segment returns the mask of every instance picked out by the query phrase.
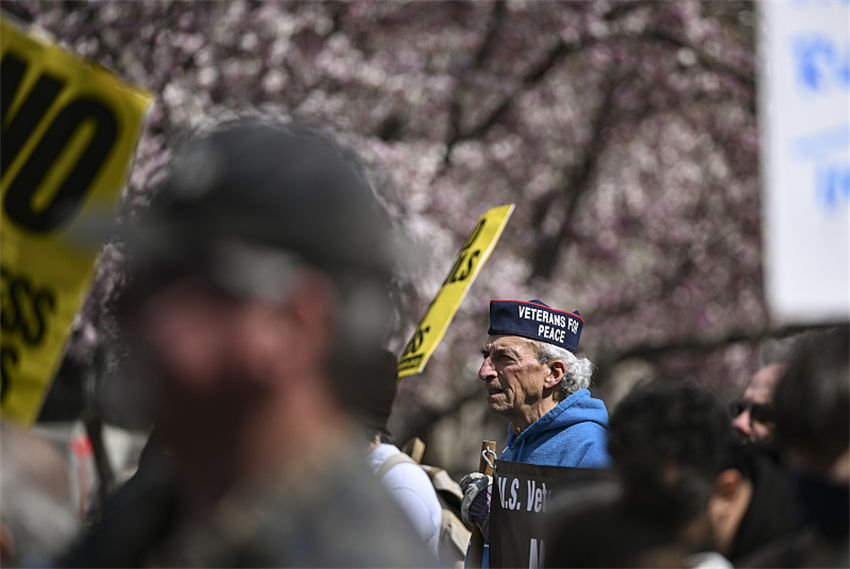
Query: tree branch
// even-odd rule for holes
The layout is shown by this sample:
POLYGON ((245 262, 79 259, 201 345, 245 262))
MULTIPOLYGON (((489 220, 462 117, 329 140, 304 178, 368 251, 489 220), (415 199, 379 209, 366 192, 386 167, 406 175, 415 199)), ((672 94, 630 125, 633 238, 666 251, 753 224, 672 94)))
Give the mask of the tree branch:
POLYGON ((473 60, 475 67, 480 67, 484 65, 489 58, 492 52, 493 46, 504 21, 506 12, 506 2, 503 0, 497 0, 494 4, 493 9, 487 20, 487 26, 482 40, 478 47, 476 54, 473 60))
POLYGON ((471 70, 482 67, 491 54, 495 40, 504 20, 506 9, 505 2, 500 0, 496 2, 490 15, 483 36, 470 65, 463 74, 459 75, 449 107, 449 119, 445 150, 443 158, 444 167, 450 164, 452 150, 457 143, 463 140, 462 129, 462 95, 466 87, 466 82, 465 78, 469 76, 471 70))
POLYGON ((768 339, 787 337, 809 331, 826 329, 836 326, 835 322, 804 325, 790 324, 776 328, 768 326, 760 328, 740 330, 731 330, 723 334, 715 336, 673 339, 662 343, 651 343, 637 344, 613 354, 607 355, 599 359, 599 368, 608 367, 621 361, 633 358, 654 359, 675 353, 685 352, 694 353, 703 353, 710 352, 731 344, 742 343, 754 344, 762 342, 768 339))
POLYGON ((535 206, 535 218, 542 221, 547 211, 560 195, 566 196, 567 204, 558 231, 550 236, 543 236, 532 257, 532 270, 529 278, 540 277, 547 279, 551 277, 562 246, 569 234, 580 198, 590 189, 595 168, 602 150, 605 130, 609 120, 609 116, 613 103, 613 97, 616 87, 620 84, 620 80, 609 80, 606 85, 602 100, 593 117, 591 131, 591 139, 584 147, 584 153, 580 162, 565 173, 562 188, 558 191, 549 192, 541 198, 535 206))
POLYGON ((621 1, 615 4, 603 17, 603 19, 610 22, 622 18, 635 10, 646 6, 650 6, 658 2, 651 0, 648 1, 634 0, 629 1, 621 1))
POLYGON ((699 61, 706 67, 712 70, 732 76, 750 88, 755 88, 755 79, 753 70, 744 70, 736 67, 712 55, 700 48, 683 40, 679 37, 664 30, 653 28, 645 31, 643 35, 648 38, 679 48, 686 48, 692 50, 699 61))
POLYGON ((586 44, 578 44, 569 47, 562 41, 558 41, 537 64, 530 69, 519 82, 486 117, 477 124, 460 135, 460 141, 479 137, 501 120, 518 96, 536 85, 568 54, 575 53, 586 47, 586 44))

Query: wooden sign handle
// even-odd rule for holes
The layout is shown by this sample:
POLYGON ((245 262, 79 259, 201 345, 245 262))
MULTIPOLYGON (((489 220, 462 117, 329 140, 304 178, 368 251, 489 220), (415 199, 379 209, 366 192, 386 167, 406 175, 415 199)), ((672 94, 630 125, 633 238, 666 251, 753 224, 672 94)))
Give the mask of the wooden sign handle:
MULTIPOLYGON (((478 528, 474 527, 471 535, 468 568, 481 568, 482 562, 484 542, 483 536, 478 528)), ((481 445, 481 451, 479 457, 479 472, 492 476, 493 472, 490 464, 485 457, 485 453, 495 457, 495 453, 496 445, 495 441, 490 441, 484 440, 481 445)))

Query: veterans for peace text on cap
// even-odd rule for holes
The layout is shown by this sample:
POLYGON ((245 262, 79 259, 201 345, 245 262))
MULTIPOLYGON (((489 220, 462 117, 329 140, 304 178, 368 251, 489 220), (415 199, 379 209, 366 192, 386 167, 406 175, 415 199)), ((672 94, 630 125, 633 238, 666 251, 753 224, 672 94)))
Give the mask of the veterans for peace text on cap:
POLYGON ((494 300, 490 301, 490 327, 487 334, 494 335, 515 335, 559 346, 576 354, 583 325, 583 320, 578 311, 570 312, 553 309, 541 301, 536 299, 529 301, 507 300, 494 300))

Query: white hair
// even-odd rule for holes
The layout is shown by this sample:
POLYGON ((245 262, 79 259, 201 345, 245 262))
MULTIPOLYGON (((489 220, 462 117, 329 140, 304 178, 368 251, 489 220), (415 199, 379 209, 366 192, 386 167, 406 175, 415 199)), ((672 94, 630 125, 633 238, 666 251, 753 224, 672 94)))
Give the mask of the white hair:
POLYGON ((566 349, 553 344, 537 341, 538 348, 537 353, 538 362, 542 364, 548 363, 554 360, 561 360, 565 362, 565 373, 559 384, 565 398, 581 389, 585 389, 590 387, 594 364, 587 358, 577 356, 566 349))

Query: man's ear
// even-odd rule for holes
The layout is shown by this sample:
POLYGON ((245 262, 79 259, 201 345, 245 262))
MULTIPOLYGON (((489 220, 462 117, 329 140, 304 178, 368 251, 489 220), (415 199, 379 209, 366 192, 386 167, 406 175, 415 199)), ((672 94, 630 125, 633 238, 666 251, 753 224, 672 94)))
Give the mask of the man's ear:
POLYGON ((566 363, 562 360, 553 360, 546 364, 549 368, 550 372, 544 381, 544 386, 547 388, 554 388, 559 384, 565 375, 566 371, 566 363))

